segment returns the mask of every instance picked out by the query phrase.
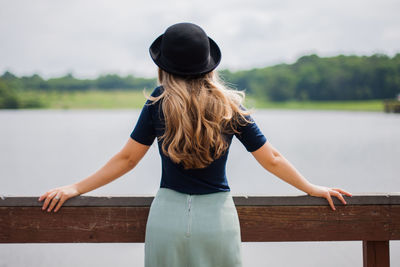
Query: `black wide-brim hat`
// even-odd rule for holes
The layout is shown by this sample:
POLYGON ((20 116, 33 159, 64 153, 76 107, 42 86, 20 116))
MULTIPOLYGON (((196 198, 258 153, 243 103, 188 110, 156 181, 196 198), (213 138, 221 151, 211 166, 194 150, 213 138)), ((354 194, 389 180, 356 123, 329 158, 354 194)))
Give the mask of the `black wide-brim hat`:
POLYGON ((151 45, 149 49, 150 55, 156 65, 165 71, 174 74, 184 76, 193 76, 202 75, 212 71, 217 67, 221 60, 221 52, 217 44, 209 37, 207 35, 202 28, 195 24, 191 23, 178 23, 167 28, 165 32, 156 39, 151 45))

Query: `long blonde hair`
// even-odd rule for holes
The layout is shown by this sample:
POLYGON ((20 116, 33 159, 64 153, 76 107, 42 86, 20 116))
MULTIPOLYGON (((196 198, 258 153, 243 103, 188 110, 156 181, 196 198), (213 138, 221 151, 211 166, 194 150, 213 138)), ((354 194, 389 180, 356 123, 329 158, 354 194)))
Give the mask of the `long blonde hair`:
POLYGON ((246 119, 245 116, 251 114, 252 110, 246 110, 239 108, 245 97, 245 92, 229 88, 219 77, 215 70, 199 77, 181 77, 166 72, 159 68, 158 71, 158 82, 164 89, 162 93, 156 97, 145 95, 147 99, 151 100, 153 104, 162 98, 162 109, 165 119, 165 132, 160 138, 162 141, 162 152, 174 162, 183 164, 184 169, 203 168, 207 166, 214 160, 222 156, 229 146, 227 141, 224 136, 225 133, 238 133, 237 126, 253 122, 246 119))

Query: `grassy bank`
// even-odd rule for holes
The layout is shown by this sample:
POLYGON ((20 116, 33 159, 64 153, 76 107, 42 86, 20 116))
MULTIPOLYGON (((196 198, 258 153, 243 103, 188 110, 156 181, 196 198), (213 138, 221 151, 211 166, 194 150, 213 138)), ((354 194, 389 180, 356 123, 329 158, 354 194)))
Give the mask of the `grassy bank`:
MULTIPOLYGON (((146 100, 142 92, 143 91, 125 91, 121 90, 115 91, 101 91, 96 90, 92 91, 62 92, 36 92, 34 93, 44 105, 45 108, 52 109, 130 109, 141 108, 146 100)), ((20 96, 30 98, 32 93, 32 92, 25 92, 20 96)), ((151 90, 145 91, 150 95, 151 90)))
POLYGON ((301 102, 297 101, 277 102, 272 102, 264 101, 256 99, 249 97, 248 101, 247 101, 250 105, 259 109, 286 109, 309 110, 336 110, 359 111, 384 111, 383 100, 370 100, 348 101, 305 101, 301 102))
MULTIPOLYGON (((21 95, 22 98, 31 98, 34 93, 38 98, 44 104, 45 108, 54 109, 137 109, 141 108, 146 100, 143 95, 142 91, 86 91, 81 92, 62 92, 38 93, 26 92, 21 95)), ((290 109, 333 110, 376 111, 383 111, 383 104, 381 100, 346 101, 314 101, 298 102, 294 101, 282 102, 271 102, 252 97, 251 95, 246 95, 245 105, 248 107, 253 107, 257 109, 290 109)), ((145 91, 150 95, 151 89, 145 91)))

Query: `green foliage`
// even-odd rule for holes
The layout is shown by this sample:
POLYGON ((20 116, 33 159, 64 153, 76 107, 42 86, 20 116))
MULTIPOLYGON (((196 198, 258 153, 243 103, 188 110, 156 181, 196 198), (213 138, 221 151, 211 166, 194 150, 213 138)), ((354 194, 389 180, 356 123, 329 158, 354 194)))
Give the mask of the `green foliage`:
POLYGON ((380 54, 376 54, 369 57, 365 56, 348 56, 340 55, 335 57, 325 58, 321 58, 314 54, 300 57, 293 65, 281 64, 269 67, 258 69, 254 69, 246 71, 230 72, 226 70, 220 72, 222 77, 239 88, 267 100, 274 101, 305 101, 310 100, 317 101, 336 100, 360 100, 394 98, 400 91, 400 54, 395 55, 393 58, 380 54))
POLYGON ((17 96, 15 92, 11 90, 8 86, 4 81, 0 80, 0 108, 13 109, 18 108, 19 105, 17 96))
POLYGON ((109 90, 131 89, 136 90, 141 90, 144 88, 154 88, 156 85, 156 79, 151 79, 139 78, 129 75, 125 77, 121 77, 115 74, 111 74, 99 76, 97 79, 77 79, 70 73, 64 76, 45 80, 37 74, 30 76, 24 76, 19 78, 7 71, 0 78, 12 88, 21 91, 31 90, 36 91, 82 91, 94 89, 109 90))
MULTIPOLYGON (((0 79, 0 108, 2 109, 6 109, 29 108, 34 108, 43 107, 42 103, 37 97, 33 96, 26 96, 22 97, 20 93, 19 94, 16 90, 9 86, 5 79, 1 78, 0 79)), ((6 78, 7 80, 7 75, 6 78)))
POLYGON ((62 77, 49 79, 44 87, 37 83, 38 87, 31 89, 48 89, 62 91, 77 91, 86 90, 90 89, 93 85, 93 81, 85 79, 78 79, 74 78, 72 74, 70 74, 70 73, 65 76, 62 77))
POLYGON ((156 80, 154 79, 135 78, 134 76, 130 75, 129 75, 125 77, 121 77, 115 74, 107 74, 109 75, 100 76, 95 82, 97 88, 102 89, 142 89, 146 87, 148 88, 152 88, 156 86, 156 80))

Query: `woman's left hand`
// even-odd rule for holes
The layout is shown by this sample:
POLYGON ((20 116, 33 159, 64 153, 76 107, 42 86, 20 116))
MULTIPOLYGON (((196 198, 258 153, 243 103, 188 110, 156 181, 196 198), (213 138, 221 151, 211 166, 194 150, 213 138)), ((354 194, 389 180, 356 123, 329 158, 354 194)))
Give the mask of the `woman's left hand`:
POLYGON ((347 204, 345 200, 342 195, 343 194, 351 197, 353 195, 352 194, 342 189, 338 188, 331 188, 323 186, 314 185, 313 184, 310 192, 309 195, 319 197, 323 197, 327 199, 330 205, 333 210, 337 210, 336 209, 333 203, 332 196, 334 196, 341 200, 342 204, 347 204))
POLYGON ((42 201, 45 200, 42 207, 42 210, 44 210, 49 206, 47 211, 49 212, 54 208, 56 204, 58 204, 56 208, 55 207, 54 212, 57 212, 61 207, 65 201, 81 194, 78 190, 76 185, 74 184, 70 184, 72 185, 68 185, 60 187, 55 188, 48 191, 39 197, 38 201, 42 201))

